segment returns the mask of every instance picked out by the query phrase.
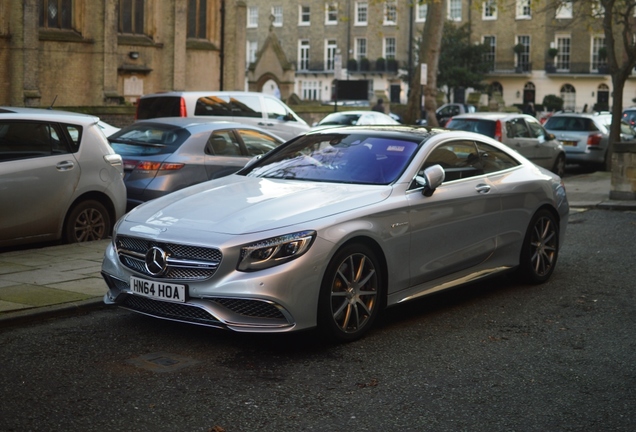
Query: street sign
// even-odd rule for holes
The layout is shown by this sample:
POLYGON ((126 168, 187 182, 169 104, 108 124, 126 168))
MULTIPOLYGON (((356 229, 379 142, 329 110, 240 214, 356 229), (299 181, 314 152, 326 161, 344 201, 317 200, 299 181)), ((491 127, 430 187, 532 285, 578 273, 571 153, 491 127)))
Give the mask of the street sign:
POLYGON ((427 64, 423 63, 419 65, 422 67, 421 68, 420 77, 420 84, 422 85, 426 85, 427 83, 427 64))

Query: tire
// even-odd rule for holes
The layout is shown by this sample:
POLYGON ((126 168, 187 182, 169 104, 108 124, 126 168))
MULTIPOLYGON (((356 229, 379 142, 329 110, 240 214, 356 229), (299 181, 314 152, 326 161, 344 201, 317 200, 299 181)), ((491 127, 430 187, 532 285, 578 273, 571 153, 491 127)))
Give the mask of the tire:
POLYGON ((551 171, 560 177, 563 178, 563 177, 565 173, 565 164, 566 166, 565 156, 561 154, 557 158, 551 171))
POLYGON ((533 217, 528 227, 524 240, 520 257, 520 265, 518 271, 518 275, 521 281, 536 284, 545 283, 551 276, 557 263, 559 243, 559 226, 555 218, 552 213, 546 210, 539 210, 533 217))
POLYGON ((359 339, 371 328, 380 311, 384 293, 382 271, 376 256, 370 248, 362 244, 351 244, 339 250, 328 265, 321 287, 318 309, 318 325, 320 330, 328 339, 340 342, 347 342, 359 339))
POLYGON ((64 239, 67 243, 76 243, 106 239, 110 234, 111 226, 111 219, 106 207, 99 202, 94 200, 86 200, 75 205, 68 214, 65 222, 64 239))

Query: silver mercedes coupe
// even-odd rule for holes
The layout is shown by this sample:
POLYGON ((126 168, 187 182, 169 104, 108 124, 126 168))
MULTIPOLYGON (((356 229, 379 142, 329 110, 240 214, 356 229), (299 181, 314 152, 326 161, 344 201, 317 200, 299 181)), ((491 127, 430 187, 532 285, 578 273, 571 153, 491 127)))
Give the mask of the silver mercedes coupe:
POLYGON ((312 132, 296 138, 252 161, 238 173, 183 189, 137 207, 118 222, 104 258, 102 274, 109 288, 103 302, 158 318, 244 332, 288 332, 316 327, 336 341, 352 341, 367 333, 383 309, 421 296, 513 270, 526 284, 547 282, 556 266, 559 249, 564 240, 569 208, 561 178, 531 163, 510 148, 481 134, 411 126, 353 126, 312 132))

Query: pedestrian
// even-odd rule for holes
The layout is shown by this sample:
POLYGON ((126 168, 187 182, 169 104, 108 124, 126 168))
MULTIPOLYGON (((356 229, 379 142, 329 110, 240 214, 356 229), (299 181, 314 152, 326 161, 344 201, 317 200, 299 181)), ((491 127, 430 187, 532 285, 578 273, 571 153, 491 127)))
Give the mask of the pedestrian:
POLYGON ((524 107, 523 113, 526 114, 536 117, 536 111, 532 102, 528 102, 524 107))
POLYGON ((383 99, 381 98, 380 97, 377 101, 376 106, 375 104, 372 108, 372 111, 381 112, 381 113, 385 113, 385 108, 383 104, 383 99))

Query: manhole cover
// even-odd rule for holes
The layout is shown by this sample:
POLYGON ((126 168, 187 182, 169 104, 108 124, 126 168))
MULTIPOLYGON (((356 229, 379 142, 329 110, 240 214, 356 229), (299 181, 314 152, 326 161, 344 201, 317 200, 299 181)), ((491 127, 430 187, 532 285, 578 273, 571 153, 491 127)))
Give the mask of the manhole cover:
POLYGON ((151 353, 127 360, 127 362, 135 366, 155 372, 172 372, 199 363, 196 360, 178 355, 164 352, 159 352, 157 353, 151 353))

